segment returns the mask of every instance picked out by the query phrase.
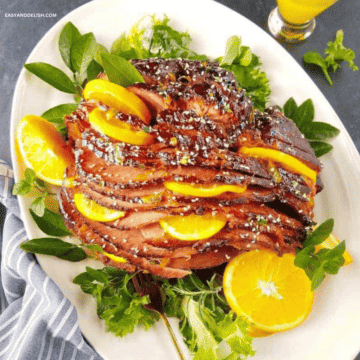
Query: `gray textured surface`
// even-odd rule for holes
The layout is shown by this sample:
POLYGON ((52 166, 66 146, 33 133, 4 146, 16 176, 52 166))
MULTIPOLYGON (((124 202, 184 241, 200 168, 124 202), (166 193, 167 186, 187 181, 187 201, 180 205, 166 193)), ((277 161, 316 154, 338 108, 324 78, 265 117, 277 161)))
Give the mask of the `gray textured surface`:
MULTIPOLYGON (((62 2, 41 0, 33 1, 14 0, 10 2, 0 1, 0 19, 0 81, 2 92, 0 99, 1 128, 0 137, 0 157, 10 163, 9 134, 9 126, 12 98, 17 78, 23 64, 33 48, 51 26, 73 9, 87 2, 86 0, 75 0, 62 2), (13 18, 5 17, 5 13, 20 13, 18 12, 47 13, 57 13, 57 18, 13 18)), ((308 51, 318 51, 322 53, 326 46, 327 41, 334 38, 335 32, 341 28, 345 31, 345 44, 353 48, 359 56, 358 63, 360 62, 360 6, 357 0, 342 0, 318 17, 316 30, 309 40, 299 45, 284 45, 293 57, 303 66, 302 55, 308 51)), ((360 150, 360 129, 359 125, 360 101, 360 72, 354 73, 346 66, 344 66, 333 75, 334 81, 334 86, 329 86, 321 73, 307 67, 313 79, 335 110, 349 132, 358 150, 360 150)), ((270 11, 275 5, 275 0, 218 0, 223 4, 242 14, 267 31, 267 18, 270 11)))
MULTIPOLYGON (((61 2, 52 0, 48 1, 44 0, 30 1, 18 0, 8 1, 0 0, 0 85, 2 90, 0 100, 0 157, 10 163, 10 139, 9 129, 11 106, 14 89, 18 76, 23 64, 33 48, 47 31, 60 19, 73 9, 87 2, 86 0, 69 0, 61 2), (5 13, 20 13, 18 12, 45 13, 57 13, 56 18, 13 18, 5 17, 5 13)), ((318 51, 322 53, 328 40, 333 39, 338 29, 343 29, 345 33, 345 45, 353 48, 358 56, 357 64, 360 64, 360 3, 356 0, 341 0, 318 18, 316 30, 309 40, 299 45, 285 46, 292 56, 303 66, 302 55, 308 51, 318 51)), ((334 86, 329 86, 323 76, 312 69, 310 75, 333 107, 349 132, 358 150, 360 150, 360 129, 359 125, 360 101, 360 71, 354 74, 346 65, 333 76, 334 86)), ((251 20, 267 31, 267 18, 269 13, 275 6, 275 0, 219 0, 219 2, 235 10, 251 20)), ((360 360, 359 355, 356 360, 360 360)))

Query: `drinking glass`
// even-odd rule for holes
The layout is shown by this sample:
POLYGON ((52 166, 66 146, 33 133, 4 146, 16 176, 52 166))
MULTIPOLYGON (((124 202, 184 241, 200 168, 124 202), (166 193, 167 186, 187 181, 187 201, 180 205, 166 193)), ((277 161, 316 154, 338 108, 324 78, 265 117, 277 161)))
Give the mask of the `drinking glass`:
POLYGON ((297 43, 302 41, 311 35, 315 28, 316 23, 315 21, 315 17, 339 0, 277 0, 278 7, 277 7, 270 13, 268 21, 269 30, 274 37, 290 43, 297 43))

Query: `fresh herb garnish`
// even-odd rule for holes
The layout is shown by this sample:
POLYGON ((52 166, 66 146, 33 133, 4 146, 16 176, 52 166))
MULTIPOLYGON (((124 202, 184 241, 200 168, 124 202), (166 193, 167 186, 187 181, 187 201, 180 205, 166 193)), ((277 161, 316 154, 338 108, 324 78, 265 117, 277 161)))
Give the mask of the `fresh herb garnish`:
POLYGON ((215 273, 210 279, 204 282, 198 278, 194 273, 173 283, 165 279, 162 286, 166 293, 165 314, 168 316, 177 316, 180 320, 180 329, 189 348, 195 359, 207 359, 211 360, 226 359, 244 359, 255 354, 252 348, 252 339, 248 334, 248 323, 243 319, 230 310, 222 291, 222 281, 221 276, 215 273))
POLYGON ((48 196, 54 194, 46 190, 46 184, 43 180, 36 177, 36 173, 33 169, 27 168, 25 171, 23 179, 15 183, 12 189, 12 194, 23 196, 29 193, 33 190, 41 193, 41 195, 35 198, 31 205, 29 210, 31 215, 39 228, 48 235, 53 236, 64 236, 71 235, 71 233, 67 228, 63 221, 62 217, 58 214, 46 209, 45 205, 45 201, 48 196))
POLYGON ((94 58, 97 50, 97 43, 95 37, 93 33, 88 33, 83 35, 76 39, 71 48, 71 63, 77 73, 81 79, 85 79, 86 72, 87 68, 90 63, 94 58))
POLYGON ((56 238, 39 238, 27 241, 18 246, 25 251, 34 253, 39 254, 55 256, 61 259, 66 260, 73 262, 77 262, 85 259, 87 256, 85 252, 82 248, 78 246, 64 241, 56 238))
POLYGON ((250 97, 255 107, 261 110, 265 109, 269 96, 271 92, 268 79, 265 72, 261 71, 260 67, 261 63, 259 57, 252 53, 249 47, 241 46, 241 39, 237 36, 233 36, 227 41, 225 56, 215 59, 219 61, 221 66, 234 73, 241 87, 245 89, 246 95, 250 97))
POLYGON ((104 72, 104 68, 95 60, 93 59, 89 64, 87 68, 87 80, 90 81, 96 79, 98 75, 102 72, 104 72))
POLYGON ((55 124, 60 125, 64 124, 63 120, 64 116, 69 114, 77 109, 78 105, 73 103, 70 103, 66 104, 61 104, 49 109, 40 116, 44 118, 48 121, 55 124))
POLYGON ((79 102, 81 98, 84 80, 89 76, 96 76, 99 72, 99 68, 94 65, 94 60, 101 67, 101 55, 108 52, 106 48, 102 45, 97 43, 93 33, 81 34, 74 24, 68 22, 61 31, 59 38, 58 45, 61 56, 65 63, 72 73, 72 79, 61 70, 49 64, 43 63, 36 63, 24 64, 25 68, 52 86, 61 91, 74 94, 75 101, 79 102))
POLYGON ((359 70, 358 66, 353 62, 356 56, 355 52, 351 48, 346 48, 343 44, 344 34, 343 30, 338 30, 336 34, 335 40, 327 43, 328 48, 326 48, 324 52, 326 56, 325 58, 320 54, 316 52, 309 52, 304 54, 303 58, 304 62, 317 65, 321 68, 329 84, 333 85, 329 72, 329 68, 334 72, 341 67, 340 61, 347 61, 349 66, 354 72, 359 70))
POLYGON ((29 193, 30 191, 35 190, 42 194, 34 200, 30 206, 30 210, 39 216, 43 216, 45 207, 45 200, 48 195, 54 195, 47 191, 45 182, 41 179, 37 178, 34 169, 27 168, 24 175, 24 179, 21 180, 15 183, 12 189, 12 195, 18 195, 23 196, 29 193))
POLYGON ((305 270, 307 275, 311 281, 311 290, 315 290, 322 282, 325 278, 326 273, 331 274, 337 274, 340 268, 345 262, 343 255, 346 249, 345 245, 345 241, 340 242, 337 246, 331 249, 323 248, 317 251, 316 250, 315 246, 324 242, 332 233, 334 225, 334 219, 329 219, 317 227, 307 238, 303 244, 303 248, 299 250, 294 261, 295 265, 305 270))
POLYGON ((64 117, 77 109, 78 105, 76 104, 68 103, 70 104, 62 104, 49 109, 42 114, 41 117, 52 123, 56 126, 58 131, 62 136, 65 140, 67 138, 68 132, 64 122, 64 117))
MULTIPOLYGON (((194 355, 194 359, 207 359, 211 360, 230 359, 244 359, 255 354, 252 348, 252 339, 247 333, 248 325, 246 321, 239 317, 231 311, 222 292, 222 281, 219 275, 215 274, 205 283, 193 274, 181 279, 171 280, 155 278, 166 295, 164 313, 170 317, 176 317, 180 319, 180 329, 189 348, 194 355)), ((129 274, 124 271, 108 267, 98 270, 87 267, 85 272, 76 277, 73 282, 80 285, 83 291, 93 296, 97 301, 97 308, 98 316, 105 321, 108 330, 119 336, 123 336, 134 331, 137 325, 142 325, 147 329, 155 323, 158 318, 157 314, 143 307, 151 302, 148 296, 141 296, 136 292, 131 280, 134 275, 129 274)))
MULTIPOLYGON (((124 33, 112 44, 111 52, 120 56, 126 59, 138 58, 143 59, 153 57, 161 57, 166 59, 173 58, 186 58, 192 60, 210 60, 207 56, 198 54, 191 49, 191 38, 189 34, 185 32, 179 32, 171 28, 168 24, 170 20, 165 16, 163 20, 157 20, 153 15, 150 25, 144 25, 140 22, 135 25, 130 31, 128 35, 124 33)), ((215 60, 220 62, 221 66, 234 73, 240 85, 246 92, 253 102, 255 107, 264 110, 271 91, 269 85, 269 81, 265 73, 260 68, 261 63, 258 57, 246 46, 241 46, 241 39, 237 36, 233 36, 227 41, 226 51, 224 57, 220 57, 215 60)))
POLYGON ((111 52, 129 60, 133 58, 144 59, 152 57, 159 57, 167 59, 172 58, 186 58, 194 60, 204 60, 208 59, 206 56, 197 54, 196 52, 190 49, 191 43, 191 36, 186 32, 180 32, 169 26, 170 19, 165 15, 161 21, 154 16, 150 17, 145 17, 131 28, 128 34, 124 33, 112 43, 111 52))
POLYGON ((115 54, 102 54, 101 56, 104 68, 108 77, 110 81, 121 86, 126 87, 138 82, 143 83, 144 79, 140 73, 130 62, 123 58, 115 54))
POLYGON ((41 62, 34 63, 24 64, 24 67, 29 71, 60 91, 67 93, 76 94, 76 90, 74 85, 71 79, 61 70, 49 64, 41 62))
POLYGON ((73 44, 81 35, 78 29, 70 22, 68 22, 63 28, 59 36, 58 46, 62 58, 65 63, 72 72, 75 73, 75 69, 71 61, 71 49, 73 44))
POLYGON ((284 105, 283 109, 285 116, 293 120, 299 129, 309 142, 314 150, 317 157, 324 155, 332 149, 332 145, 323 142, 340 134, 340 130, 330 124, 322 122, 314 122, 315 109, 311 99, 305 100, 299 107, 293 98, 290 98, 284 105))
POLYGON ((130 281, 134 274, 129 274, 124 271, 110 267, 105 267, 101 270, 97 270, 87 267, 85 272, 80 274, 74 278, 73 282, 79 285, 84 292, 93 296, 97 301, 97 313, 99 317, 105 321, 108 330, 121 337, 133 332, 137 326, 142 326, 146 329, 150 328, 159 318, 157 314, 144 308, 150 301, 148 296, 140 296, 135 290, 133 283, 130 281))
POLYGON ((61 215, 51 211, 44 207, 42 216, 37 213, 30 207, 30 213, 35 222, 40 229, 46 234, 52 236, 67 236, 72 234, 65 225, 61 215))

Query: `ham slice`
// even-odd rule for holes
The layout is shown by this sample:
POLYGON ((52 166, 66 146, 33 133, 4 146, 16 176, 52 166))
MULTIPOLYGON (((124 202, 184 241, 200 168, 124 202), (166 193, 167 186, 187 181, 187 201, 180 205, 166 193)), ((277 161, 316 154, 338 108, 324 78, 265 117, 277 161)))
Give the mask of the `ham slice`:
POLYGON ((98 250, 95 255, 105 265, 118 267, 130 272, 143 271, 167 278, 185 277, 191 270, 214 267, 225 263, 242 252, 257 249, 268 249, 282 255, 300 247, 313 223, 313 199, 322 187, 320 177, 315 184, 282 164, 269 159, 246 155, 239 151, 241 147, 258 147, 280 151, 292 156, 319 174, 321 166, 311 147, 293 123, 276 108, 269 108, 263 113, 258 112, 236 83, 234 75, 213 62, 156 59, 131 60, 143 76, 145 83, 131 85, 128 89, 144 101, 153 115, 150 125, 145 128, 139 118, 118 112, 115 116, 138 131, 147 131, 153 138, 153 142, 145 146, 128 144, 104 135, 89 124, 89 114, 99 103, 82 101, 77 110, 65 118, 70 144, 74 147, 76 164, 67 170, 67 177, 76 178, 72 188, 63 186, 59 195, 60 209, 67 227, 84 243, 100 245, 104 252, 123 258, 126 261, 116 261, 98 250), (174 238, 161 227, 160 221, 166 217, 176 215, 187 215, 222 214, 227 218, 224 227, 208 239, 185 241, 174 238), (227 184, 246 186, 245 193, 225 192, 216 196, 204 197, 185 195, 168 190, 164 185, 165 181, 204 185, 220 185, 227 184), (124 211, 126 215, 114 221, 101 222, 88 219, 77 210, 74 201, 74 193, 81 193, 101 206, 124 211))

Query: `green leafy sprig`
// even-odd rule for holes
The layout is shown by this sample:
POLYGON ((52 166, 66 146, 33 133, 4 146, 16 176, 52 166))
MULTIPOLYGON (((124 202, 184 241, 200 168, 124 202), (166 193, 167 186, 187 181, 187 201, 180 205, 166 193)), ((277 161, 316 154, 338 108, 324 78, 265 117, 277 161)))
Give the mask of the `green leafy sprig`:
POLYGON ((230 308, 223 294, 222 277, 215 272, 209 280, 203 281, 194 274, 188 276, 173 282, 165 280, 162 286, 166 294, 165 313, 169 316, 177 316, 180 320, 180 329, 189 348, 195 359, 208 359, 212 360, 225 359, 244 359, 255 354, 252 348, 252 339, 248 334, 248 323, 243 319, 235 314, 230 308))
POLYGON ((128 60, 133 58, 144 59, 154 57, 159 57, 167 59, 174 58, 185 58, 195 60, 208 60, 207 56, 198 54, 190 48, 192 43, 191 36, 186 32, 180 32, 169 26, 170 19, 166 16, 162 19, 157 19, 154 15, 150 17, 145 17, 133 26, 128 33, 123 33, 112 43, 111 52, 128 60))
POLYGON ((290 98, 284 105, 283 109, 285 116, 293 120, 299 129, 309 142, 314 151, 316 156, 319 157, 327 153, 333 149, 332 145, 325 142, 327 140, 336 136, 340 133, 340 130, 330 124, 322 122, 314 121, 315 109, 311 99, 305 100, 299 107, 293 98, 290 98))
POLYGON ((64 241, 60 239, 54 238, 36 238, 22 243, 19 247, 25 251, 34 253, 39 254, 55 256, 61 259, 73 262, 77 262, 83 260, 87 257, 86 252, 81 247, 64 241))
POLYGON ((63 137, 67 138, 67 130, 63 121, 64 116, 68 115, 77 108, 82 96, 83 87, 86 82, 97 78, 100 73, 105 71, 112 82, 125 87, 135 83, 144 81, 141 75, 138 71, 131 63, 115 54, 109 54, 108 50, 102 45, 97 42, 93 33, 89 33, 82 35, 73 23, 68 22, 62 30, 59 36, 58 47, 62 58, 65 64, 72 73, 72 77, 68 75, 60 69, 46 63, 41 62, 25 64, 25 68, 41 79, 62 92, 74 94, 75 104, 70 103, 58 105, 44 112, 41 116, 52 123, 56 124, 58 130, 63 137))
MULTIPOLYGON (((186 58, 192 60, 209 60, 208 56, 199 54, 191 49, 192 41, 190 35, 186 32, 179 32, 169 26, 170 19, 165 16, 162 20, 158 20, 155 16, 151 16, 151 25, 144 25, 141 21, 134 26, 129 32, 129 34, 124 33, 112 44, 111 53, 116 54, 125 59, 139 58, 144 59, 152 57, 161 57, 166 59, 175 58, 186 58)), ((241 46, 241 39, 237 36, 232 36, 227 43, 224 57, 220 57, 215 60, 220 62, 221 66, 233 72, 242 88, 244 89, 253 102, 255 107, 264 110, 271 91, 269 85, 269 81, 265 73, 260 69, 261 63, 259 57, 252 53, 249 47, 241 46)))
POLYGON ((219 61, 221 66, 234 73, 241 87, 245 89, 246 95, 250 97, 255 107, 261 110, 264 110, 270 95, 271 91, 269 84, 269 80, 264 72, 260 69, 261 63, 259 57, 252 53, 249 47, 245 46, 242 46, 241 39, 237 36, 233 36, 227 41, 226 48, 224 57, 221 57, 215 60, 219 61))
MULTIPOLYGON (((231 311, 222 292, 222 281, 219 275, 215 274, 207 281, 202 281, 196 275, 192 274, 182 279, 172 280, 156 278, 158 284, 166 294, 164 313, 170 317, 176 317, 180 319, 180 330, 195 359, 223 360, 228 359, 244 359, 255 354, 252 348, 252 339, 248 334, 248 325, 246 321, 239 317, 231 311)), ((87 267, 85 272, 76 277, 73 282, 79 285, 84 292, 93 296, 97 301, 97 312, 99 317, 105 321, 108 330, 119 336, 123 336, 134 331, 138 325, 143 326, 147 329, 158 320, 158 315, 143 307, 151 302, 148 296, 141 296, 136 292, 131 280, 134 275, 129 274, 124 271, 109 267, 98 270, 87 267)))
POLYGON ((334 84, 333 83, 329 73, 329 68, 334 72, 341 67, 340 61, 346 61, 351 69, 354 71, 360 70, 354 61, 356 54, 352 49, 346 48, 343 44, 344 34, 343 30, 338 30, 334 42, 330 41, 327 43, 327 47, 324 52, 327 56, 324 58, 320 53, 314 52, 309 52, 303 55, 303 59, 305 63, 314 64, 321 68, 330 86, 334 84))
POLYGON ((331 249, 323 248, 317 251, 316 250, 316 246, 324 242, 332 233, 334 225, 334 219, 329 219, 317 227, 307 238, 303 244, 303 248, 298 252, 294 261, 295 265, 305 270, 307 275, 311 281, 311 290, 315 290, 323 281, 325 279, 326 273, 331 274, 337 274, 340 268, 345 262, 343 255, 346 249, 345 245, 345 241, 340 242, 338 245, 331 249))
POLYGON ((37 177, 34 169, 26 168, 23 179, 15 183, 12 189, 12 194, 23 196, 29 194, 33 190, 41 193, 41 195, 35 198, 31 204, 29 210, 32 217, 40 229, 41 230, 48 235, 53 236, 64 236, 71 235, 71 233, 67 228, 63 221, 62 217, 58 214, 49 210, 45 206, 45 201, 47 197, 55 194, 47 190, 45 182, 37 177))
POLYGON ((137 326, 141 326, 148 330, 157 321, 159 317, 157 313, 148 310, 143 306, 150 303, 149 296, 141 296, 136 292, 131 279, 134 275, 129 274, 124 271, 110 267, 105 267, 100 270, 96 270, 90 267, 86 267, 86 271, 74 278, 73 282, 79 285, 84 292, 94 297, 97 301, 97 313, 99 317, 105 321, 108 330, 121 337, 133 332, 137 326))
POLYGON ((33 212, 39 216, 43 216, 45 209, 45 200, 47 196, 51 194, 53 195, 55 194, 50 193, 46 190, 46 186, 45 182, 37 177, 35 171, 29 168, 27 168, 24 175, 24 179, 21 180, 15 183, 12 189, 12 195, 18 195, 23 196, 29 193, 33 189, 35 189, 42 194, 34 200, 30 206, 30 208, 33 212))

